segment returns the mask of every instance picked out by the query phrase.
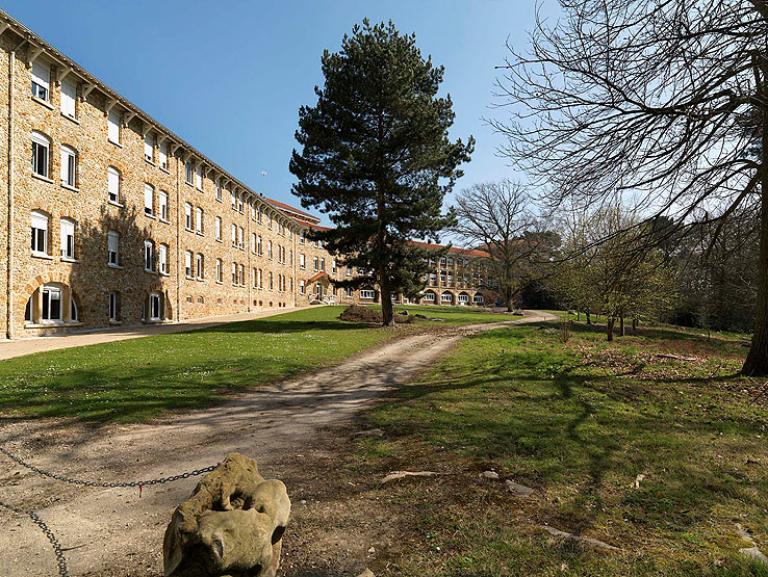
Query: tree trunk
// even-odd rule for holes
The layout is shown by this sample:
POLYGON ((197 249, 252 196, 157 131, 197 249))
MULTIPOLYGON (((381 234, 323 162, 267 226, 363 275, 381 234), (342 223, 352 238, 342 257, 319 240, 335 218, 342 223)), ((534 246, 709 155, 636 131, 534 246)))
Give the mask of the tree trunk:
POLYGON ((620 319, 620 336, 626 336, 625 323, 625 319, 623 314, 619 317, 620 319))
POLYGON ((505 290, 505 304, 508 312, 514 312, 514 299, 512 291, 509 288, 505 290))
POLYGON ((581 310, 577 311, 577 321, 581 322, 580 321, 581 315, 581 311, 579 311, 581 310))
MULTIPOLYGON (((768 376, 768 163, 766 159, 768 152, 768 105, 763 104, 761 113, 762 120, 761 181, 761 207, 760 250, 758 267, 757 296, 757 307, 755 317, 755 326, 749 352, 742 368, 742 373, 749 376, 768 376)), ((764 98, 768 95, 766 73, 767 66, 764 62, 759 71, 762 82, 758 82, 758 95, 764 98)))
POLYGON ((382 325, 386 327, 395 326, 394 315, 394 308, 391 297, 391 292, 388 287, 380 286, 382 316, 382 325))
POLYGON ((614 331, 615 319, 613 316, 609 316, 607 320, 607 341, 611 342, 612 341, 614 340, 614 331))
POLYGON ((638 327, 639 321, 637 317, 633 317, 632 322, 632 331, 634 332, 636 331, 638 327))
POLYGON ((588 308, 585 312, 586 322, 587 325, 592 325, 591 313, 590 312, 588 308))

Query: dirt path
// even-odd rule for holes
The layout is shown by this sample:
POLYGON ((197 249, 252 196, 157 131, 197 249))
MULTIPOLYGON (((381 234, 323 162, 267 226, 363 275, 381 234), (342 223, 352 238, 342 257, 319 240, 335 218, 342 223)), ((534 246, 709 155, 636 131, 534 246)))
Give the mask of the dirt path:
MULTIPOLYGON (((238 396, 215 408, 167 418, 145 425, 91 427, 76 423, 50 420, 24 421, 5 425, 0 436, 0 444, 38 466, 74 477, 115 481, 163 477, 216 463, 228 452, 239 451, 257 459, 264 476, 285 479, 294 504, 294 516, 319 499, 317 487, 328 486, 327 471, 332 472, 334 448, 346 438, 340 434, 356 414, 388 391, 430 367, 463 336, 509 324, 521 324, 555 319, 547 313, 529 312, 526 317, 506 323, 470 326, 408 337, 321 372, 238 396)), ((0 499, 23 509, 36 509, 64 546, 72 577, 156 577, 161 574, 162 535, 174 507, 190 493, 197 480, 189 479, 145 489, 141 498, 137 489, 109 489, 83 488, 39 477, 0 455, 0 499)), ((42 577, 58 574, 52 550, 40 530, 28 520, 0 510, 0 576, 42 577)), ((311 559, 301 559, 301 535, 286 535, 286 564, 294 575, 331 575, 315 567, 311 559)), ((340 556, 356 543, 356 528, 349 528, 337 541, 340 556)))

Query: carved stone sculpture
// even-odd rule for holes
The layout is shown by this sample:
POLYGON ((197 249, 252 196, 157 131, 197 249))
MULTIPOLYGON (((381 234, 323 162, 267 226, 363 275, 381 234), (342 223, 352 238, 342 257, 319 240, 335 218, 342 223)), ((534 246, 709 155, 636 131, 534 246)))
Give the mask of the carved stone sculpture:
POLYGON ((278 480, 266 480, 260 475, 255 460, 233 452, 213 471, 205 476, 197 486, 190 498, 177 507, 165 534, 164 545, 164 573, 166 577, 274 577, 279 567, 282 539, 290 514, 290 501, 284 484, 278 480))

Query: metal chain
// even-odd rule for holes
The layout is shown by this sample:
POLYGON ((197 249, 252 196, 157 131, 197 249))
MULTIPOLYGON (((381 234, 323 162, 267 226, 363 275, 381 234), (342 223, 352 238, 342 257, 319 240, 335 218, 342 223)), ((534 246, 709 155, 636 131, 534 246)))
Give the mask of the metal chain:
POLYGON ((103 482, 84 479, 78 479, 66 476, 58 473, 47 471, 27 462, 4 447, 0 446, 0 452, 16 463, 40 475, 66 483, 82 486, 105 488, 129 488, 151 486, 199 476, 214 470, 218 465, 213 465, 171 476, 153 479, 145 480, 122 482, 103 482))
POLYGON ((35 525, 39 527, 52 546, 57 562, 58 570, 60 577, 71 577, 61 545, 52 531, 42 519, 33 511, 24 511, 16 508, 11 505, 0 500, 0 507, 19 515, 29 517, 35 525))
MULTIPOLYGON (((166 477, 139 481, 117 482, 103 482, 84 479, 77 479, 42 469, 26 461, 4 447, 0 446, 0 452, 19 465, 42 476, 66 483, 80 486, 104 488, 131 488, 138 487, 140 491, 145 486, 151 486, 199 476, 212 471, 217 468, 218 464, 166 477)), ((19 515, 29 517, 41 530, 51 544, 56 558, 60 577, 71 577, 61 545, 52 531, 42 519, 33 511, 24 511, 0 500, 0 507, 19 515)))

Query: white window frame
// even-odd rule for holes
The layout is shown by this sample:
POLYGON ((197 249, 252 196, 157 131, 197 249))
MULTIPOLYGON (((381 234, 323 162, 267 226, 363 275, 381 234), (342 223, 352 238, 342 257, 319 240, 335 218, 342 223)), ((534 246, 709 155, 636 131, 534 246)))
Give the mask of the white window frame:
POLYGON ((363 300, 375 300, 375 290, 369 289, 362 289, 359 291, 360 295, 360 299, 363 300))
POLYGON ((144 214, 149 217, 155 217, 154 204, 155 190, 153 186, 145 182, 144 187, 144 214))
POLYGON ((195 232, 199 235, 204 235, 204 210, 200 207, 195 207, 195 232))
POLYGON ((216 282, 218 283, 222 283, 223 281, 223 263, 222 259, 218 258, 216 260, 216 282))
POLYGON ((31 84, 32 96, 41 100, 48 102, 50 99, 50 88, 51 68, 50 64, 38 59, 33 62, 31 72, 31 84))
POLYGON ((166 191, 160 190, 158 198, 159 212, 159 216, 160 220, 168 222, 169 218, 169 196, 166 191))
POLYGON ((119 294, 116 290, 109 293, 108 304, 108 316, 109 320, 113 322, 117 322, 120 320, 119 299, 119 294))
POLYGON ((193 208, 191 204, 186 201, 184 206, 185 214, 185 229, 189 231, 193 231, 193 208))
POLYGON ((65 260, 75 260, 75 246, 76 224, 74 220, 67 218, 62 218, 60 221, 60 248, 61 258, 65 260))
POLYGON ((193 255, 192 251, 186 250, 185 253, 185 276, 188 280, 193 278, 193 255))
POLYGON ((168 142, 163 140, 158 147, 159 163, 160 168, 167 171, 169 168, 169 164, 168 160, 170 151, 168 142))
POLYGON ((195 173, 194 177, 195 181, 195 188, 200 191, 203 191, 203 166, 200 164, 198 164, 195 169, 195 173))
POLYGON ((199 280, 203 280, 205 277, 204 267, 205 259, 204 255, 201 253, 197 253, 195 257, 196 278, 199 280))
POLYGON ((168 245, 164 244, 160 244, 158 247, 158 265, 160 274, 167 276, 168 274, 168 245))
POLYGON ((150 240, 144 240, 144 270, 147 272, 156 272, 155 251, 155 247, 154 243, 150 240))
POLYGON ((115 231, 108 231, 107 236, 107 242, 108 246, 107 248, 108 256, 107 263, 111 266, 117 267, 121 266, 120 259, 120 235, 115 231))
POLYGON ((163 297, 162 293, 156 292, 149 293, 148 309, 148 320, 153 321, 158 321, 162 320, 163 312, 163 297))
POLYGON ((32 170, 34 174, 45 179, 49 179, 50 171, 50 157, 51 139, 42 133, 34 130, 31 134, 32 146, 32 170), (38 168, 42 168, 45 172, 40 172, 38 168))
POLYGON ((77 100, 77 84, 66 78, 61 81, 61 96, 60 108, 61 114, 68 118, 75 119, 77 118, 77 108, 76 104, 77 100))
POLYGON ((114 108, 111 108, 108 113, 107 117, 108 129, 108 141, 119 146, 121 143, 121 128, 122 114, 114 108))
POLYGON ((144 136, 144 158, 148 163, 154 164, 154 147, 155 139, 154 135, 150 132, 144 136))
POLYGON ((55 323, 63 321, 64 307, 62 290, 59 286, 45 285, 41 288, 42 294, 42 305, 40 313, 41 322, 46 323, 55 323), (52 316, 52 304, 54 300, 58 301, 58 316, 52 316))
POLYGON ((116 168, 111 165, 108 169, 108 201, 113 204, 120 205, 121 195, 122 173, 116 168))
POLYGON ((62 185, 72 188, 76 188, 77 184, 77 153, 75 149, 67 145, 60 145, 60 180, 62 185))
POLYGON ((49 244, 49 232, 50 220, 48 215, 40 211, 33 210, 31 214, 31 250, 33 255, 44 256, 48 256, 49 244))

